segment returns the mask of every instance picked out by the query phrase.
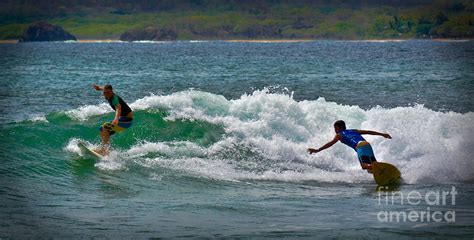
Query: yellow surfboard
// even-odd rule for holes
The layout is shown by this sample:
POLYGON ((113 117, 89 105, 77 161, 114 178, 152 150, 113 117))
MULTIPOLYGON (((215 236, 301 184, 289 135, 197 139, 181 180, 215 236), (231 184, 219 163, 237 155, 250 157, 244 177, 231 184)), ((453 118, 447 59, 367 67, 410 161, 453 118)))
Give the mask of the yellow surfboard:
POLYGON ((372 163, 372 172, 376 183, 380 186, 399 184, 401 179, 401 174, 399 170, 394 166, 392 164, 381 162, 376 162, 372 163))

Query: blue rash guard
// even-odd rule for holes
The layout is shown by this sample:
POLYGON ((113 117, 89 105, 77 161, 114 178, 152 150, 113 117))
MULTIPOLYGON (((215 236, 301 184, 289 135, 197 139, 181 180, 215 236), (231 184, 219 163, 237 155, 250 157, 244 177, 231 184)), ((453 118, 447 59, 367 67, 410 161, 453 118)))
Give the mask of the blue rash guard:
POLYGON ((340 141, 346 145, 352 148, 357 152, 359 160, 361 164, 363 163, 370 164, 374 161, 376 161, 373 151, 370 144, 366 141, 358 131, 354 129, 347 129, 337 133, 340 137, 340 141))
POLYGON ((341 142, 352 148, 356 151, 357 145, 360 141, 366 141, 358 131, 353 129, 347 129, 340 132, 339 135, 341 138, 341 142))

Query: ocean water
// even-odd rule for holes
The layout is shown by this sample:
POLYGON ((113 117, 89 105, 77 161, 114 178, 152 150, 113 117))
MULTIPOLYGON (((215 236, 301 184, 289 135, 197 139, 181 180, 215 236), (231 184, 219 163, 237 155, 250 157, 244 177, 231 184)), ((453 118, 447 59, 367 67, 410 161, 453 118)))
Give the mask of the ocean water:
POLYGON ((233 43, 227 42, 49 43, 0 44, 0 112, 0 238, 152 238, 156 237, 267 238, 445 238, 473 239, 474 233, 474 138, 474 104, 474 41, 437 41, 319 41, 299 43, 233 43), (387 189, 378 189, 371 175, 361 170, 354 151, 340 143, 315 155, 306 154, 307 147, 320 147, 334 136, 333 121, 344 119, 349 128, 368 129, 391 133, 393 140, 367 135, 378 160, 392 163, 402 171, 403 184, 387 189), (113 85, 115 90, 135 111, 134 125, 126 131, 112 137, 111 155, 98 161, 83 155, 77 146, 78 141, 87 141, 92 147, 99 144, 98 125, 113 118, 113 114, 100 93, 92 89, 92 83, 113 85))

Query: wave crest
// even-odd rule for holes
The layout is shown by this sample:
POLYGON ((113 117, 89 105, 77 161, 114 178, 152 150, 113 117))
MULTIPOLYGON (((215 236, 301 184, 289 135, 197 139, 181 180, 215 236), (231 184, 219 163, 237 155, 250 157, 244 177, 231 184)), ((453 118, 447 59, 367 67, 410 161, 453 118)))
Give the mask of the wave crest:
MULTIPOLYGON (((427 182, 473 182, 474 168, 472 162, 474 140, 470 137, 474 132, 473 122, 474 113, 437 112, 420 105, 387 109, 380 107, 365 110, 357 106, 342 105, 320 98, 314 101, 296 101, 291 94, 274 92, 265 88, 242 96, 238 99, 229 100, 222 96, 205 92, 190 90, 163 96, 154 95, 145 97, 132 103, 131 108, 151 113, 166 112, 165 121, 199 121, 222 126, 224 132, 210 144, 205 145, 191 140, 154 142, 140 142, 124 152, 133 162, 143 164, 151 168, 162 167, 177 169, 190 173, 213 178, 238 180, 245 179, 256 179, 292 181, 313 180, 327 182, 360 182, 371 181, 371 176, 360 169, 355 151, 339 143, 329 149, 314 155, 307 154, 306 149, 311 146, 320 146, 334 137, 333 122, 343 118, 349 128, 368 129, 391 133, 393 140, 372 136, 365 137, 373 146, 377 160, 394 164, 401 170, 403 179, 408 183, 427 182)), ((69 115, 83 121, 92 116, 103 114, 107 105, 82 107, 68 112, 69 115)))

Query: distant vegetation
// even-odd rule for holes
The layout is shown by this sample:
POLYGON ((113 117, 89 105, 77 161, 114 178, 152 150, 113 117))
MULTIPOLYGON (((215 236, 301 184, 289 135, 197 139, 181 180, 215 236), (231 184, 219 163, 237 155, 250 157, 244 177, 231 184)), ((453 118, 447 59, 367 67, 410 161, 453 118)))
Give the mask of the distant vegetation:
POLYGON ((352 39, 407 38, 472 38, 474 34, 474 0, 441 0, 437 1, 417 0, 369 0, 363 1, 351 0, 347 1, 271 0, 231 0, 227 1, 211 0, 140 0, 136 1, 120 0, 106 0, 102 1, 90 0, 55 1, 51 0, 5 0, 0 2, 0 39, 18 39, 26 28, 31 24, 38 21, 46 21, 60 26, 80 39, 110 38, 117 39, 125 32, 137 32, 152 28, 174 34, 179 39, 283 39, 299 38, 352 39))

